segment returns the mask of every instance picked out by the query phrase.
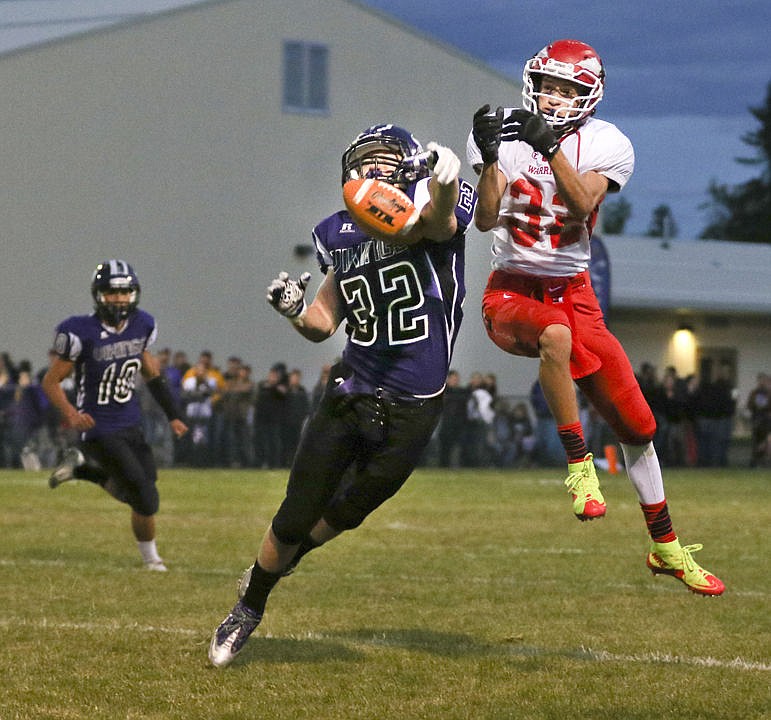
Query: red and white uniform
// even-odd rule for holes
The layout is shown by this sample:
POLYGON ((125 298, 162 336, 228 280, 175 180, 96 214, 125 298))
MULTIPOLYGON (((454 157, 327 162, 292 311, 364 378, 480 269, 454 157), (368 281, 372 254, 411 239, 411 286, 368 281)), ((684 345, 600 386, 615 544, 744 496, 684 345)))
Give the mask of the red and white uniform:
MULTIPOLYGON (((537 276, 566 277, 575 275, 587 269, 590 256, 589 242, 597 215, 596 209, 586 220, 570 218, 557 193, 557 189, 549 163, 526 142, 513 141, 500 144, 498 167, 509 183, 500 206, 500 224, 494 231, 492 269, 537 276)), ((561 143, 561 150, 580 174, 594 170, 623 188, 634 170, 634 152, 630 140, 613 124, 590 117, 579 129, 566 136, 561 143)), ((467 145, 467 159, 472 166, 482 163, 481 155, 470 133, 467 145)), ((508 107, 504 112, 504 118, 512 111, 508 107)))
MULTIPOLYGON (((500 144, 498 167, 508 181, 499 209, 499 225, 493 229, 492 270, 483 298, 483 317, 488 335, 502 350, 515 355, 539 357, 539 336, 548 325, 562 324, 572 328, 571 374, 585 394, 625 444, 645 445, 655 433, 655 420, 639 388, 630 363, 620 343, 607 328, 588 273, 591 235, 597 218, 598 207, 586 218, 572 218, 560 199, 550 164, 526 142, 511 141, 500 144)), ((592 171, 602 174, 621 188, 626 184, 634 169, 634 153, 630 141, 612 124, 589 117, 577 130, 564 137, 560 148, 580 174, 592 171)), ((481 156, 471 134, 466 148, 470 165, 482 165, 481 156)), ((506 108, 504 118, 512 111, 506 108)))

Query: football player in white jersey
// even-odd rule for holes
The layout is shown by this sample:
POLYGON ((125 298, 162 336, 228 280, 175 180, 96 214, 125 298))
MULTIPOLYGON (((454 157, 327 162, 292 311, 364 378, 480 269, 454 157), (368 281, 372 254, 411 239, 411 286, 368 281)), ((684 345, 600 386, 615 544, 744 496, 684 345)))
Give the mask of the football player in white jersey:
POLYGON ((526 62, 523 74, 523 108, 481 107, 475 114, 467 148, 467 159, 479 175, 475 224, 480 231, 493 233, 492 270, 483 298, 483 317, 489 337, 503 350, 514 355, 540 358, 539 378, 567 456, 569 473, 565 483, 572 498, 574 514, 582 521, 602 517, 607 510, 591 455, 584 440, 574 382, 612 428, 620 442, 628 475, 637 492, 651 539, 646 563, 652 572, 673 575, 696 593, 715 596, 724 592, 723 582, 694 562, 692 555, 701 545, 682 546, 672 528, 659 464, 652 441, 657 426, 621 344, 607 329, 589 277, 590 241, 600 204, 608 193, 621 191, 634 170, 634 153, 630 141, 612 124, 593 117, 604 90, 605 71, 599 55, 590 45, 566 38, 550 43, 526 62))

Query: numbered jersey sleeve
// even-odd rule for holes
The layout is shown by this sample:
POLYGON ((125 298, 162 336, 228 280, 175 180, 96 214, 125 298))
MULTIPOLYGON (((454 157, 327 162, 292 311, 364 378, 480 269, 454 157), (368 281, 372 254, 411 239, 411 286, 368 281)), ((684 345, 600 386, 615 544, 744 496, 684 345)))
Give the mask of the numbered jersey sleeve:
POLYGON ((103 325, 95 315, 72 316, 57 326, 54 347, 59 356, 75 364, 76 408, 93 416, 96 426, 85 434, 86 439, 107 435, 120 429, 138 425, 141 421, 141 411, 135 388, 137 375, 142 368, 142 354, 155 342, 157 331, 153 317, 143 310, 137 310, 128 320, 125 328, 118 334, 103 325))
MULTIPOLYGON (((342 358, 365 384, 395 393, 430 398, 443 390, 462 316, 462 303, 465 296, 464 257, 466 230, 471 221, 476 197, 472 186, 461 179, 459 200, 455 212, 458 222, 457 234, 448 242, 424 241, 408 247, 393 245, 371 238, 358 228, 346 211, 341 211, 327 218, 314 228, 313 235, 322 272, 333 272, 345 304, 345 330, 348 337, 342 358)), ((428 201, 428 180, 424 179, 408 188, 408 193, 419 209, 428 201)))

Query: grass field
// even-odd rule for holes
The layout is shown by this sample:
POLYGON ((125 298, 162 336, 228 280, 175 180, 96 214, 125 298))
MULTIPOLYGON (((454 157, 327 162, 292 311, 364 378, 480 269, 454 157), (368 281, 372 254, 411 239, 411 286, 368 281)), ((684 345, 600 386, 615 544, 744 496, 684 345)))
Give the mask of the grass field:
POLYGON ((209 635, 234 603, 236 579, 254 557, 260 536, 283 495, 284 472, 163 470, 160 481, 159 547, 171 571, 163 575, 143 570, 129 530, 128 511, 94 486, 80 481, 49 491, 45 472, 0 471, 0 719, 360 720, 385 718, 443 720, 611 718, 622 720, 770 718, 771 642, 769 603, 769 471, 669 471, 666 479, 671 512, 683 540, 706 545, 696 559, 720 576, 729 588, 721 599, 699 598, 671 577, 654 578, 644 566, 646 535, 636 497, 624 475, 602 477, 609 510, 605 520, 582 524, 572 518, 560 470, 450 472, 424 469, 361 527, 308 556, 294 575, 276 586, 262 624, 233 665, 220 671, 207 664, 209 635))

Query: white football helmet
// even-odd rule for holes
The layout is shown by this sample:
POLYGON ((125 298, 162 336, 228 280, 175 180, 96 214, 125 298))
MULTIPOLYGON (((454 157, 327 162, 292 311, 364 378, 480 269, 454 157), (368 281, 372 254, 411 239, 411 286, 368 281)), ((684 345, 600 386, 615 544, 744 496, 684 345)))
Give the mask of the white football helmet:
POLYGON ((592 47, 580 41, 568 39, 563 39, 551 43, 543 48, 526 63, 523 72, 523 87, 522 92, 524 108, 531 112, 539 113, 538 98, 545 94, 540 92, 541 76, 546 75, 573 82, 582 87, 586 88, 586 92, 575 97, 571 103, 554 115, 544 115, 544 119, 552 128, 561 134, 578 126, 594 113, 597 105, 603 96, 605 73, 601 59, 592 47))

